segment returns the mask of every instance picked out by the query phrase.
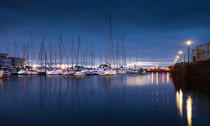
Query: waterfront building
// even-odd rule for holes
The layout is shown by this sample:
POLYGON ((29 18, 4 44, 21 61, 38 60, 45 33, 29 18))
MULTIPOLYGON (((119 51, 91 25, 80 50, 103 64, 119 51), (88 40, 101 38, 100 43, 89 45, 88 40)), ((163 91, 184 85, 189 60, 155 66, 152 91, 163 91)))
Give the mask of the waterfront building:
POLYGON ((26 59, 24 58, 10 57, 9 57, 7 53, 0 53, 0 68, 12 68, 10 67, 16 68, 25 67, 26 65, 26 59))
POLYGON ((208 42, 208 43, 197 46, 195 50, 194 48, 192 52, 193 58, 193 62, 200 61, 210 60, 210 42, 208 42))

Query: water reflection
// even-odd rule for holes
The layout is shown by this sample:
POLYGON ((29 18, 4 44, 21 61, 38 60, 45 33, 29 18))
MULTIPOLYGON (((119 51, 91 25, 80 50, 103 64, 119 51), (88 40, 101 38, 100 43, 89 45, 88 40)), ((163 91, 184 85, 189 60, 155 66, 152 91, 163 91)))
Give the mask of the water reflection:
POLYGON ((152 71, 151 76, 151 83, 154 84, 154 73, 152 71))
POLYGON ((176 90, 176 101, 178 112, 181 118, 184 119, 186 118, 186 122, 188 126, 197 125, 209 125, 209 121, 204 119, 205 118, 209 118, 210 108, 210 93, 209 85, 210 87, 210 82, 206 81, 197 80, 189 79, 185 79, 175 76, 172 77, 172 78, 174 86, 176 90), (184 114, 182 113, 186 113, 186 116, 183 117, 184 114), (202 118, 202 122, 197 120, 201 120, 202 118))
POLYGON ((188 126, 192 126, 192 99, 189 95, 186 102, 186 104, 187 116, 188 126))
POLYGON ((180 91, 176 91, 176 98, 177 108, 181 118, 183 115, 183 95, 182 90, 178 90, 180 91))
POLYGON ((158 72, 156 72, 156 85, 158 85, 159 80, 158 76, 158 72))
MULTIPOLYGON (((97 126, 106 126, 110 125, 117 126, 130 125, 134 126, 139 125, 154 125, 169 126, 187 125, 191 126, 196 124, 207 125, 208 123, 209 116, 205 114, 210 112, 210 106, 210 98, 207 96, 201 96, 193 92, 182 87, 184 85, 182 82, 178 81, 173 84, 169 73, 150 73, 146 74, 133 74, 102 77, 104 76, 90 76, 79 78, 68 76, 48 76, 44 77, 30 76, 24 76, 12 77, 9 79, 0 81, 0 125, 4 126, 8 126, 27 124, 31 126, 43 125, 47 126, 56 125, 65 125, 82 126, 86 125, 97 126), (200 120, 199 116, 202 116, 202 123, 200 120)), ((190 87, 189 85, 185 87, 190 87)))
POLYGON ((155 72, 157 73, 150 72, 152 73, 144 75, 139 74, 141 75, 134 75, 136 74, 128 76, 125 78, 126 82, 126 84, 130 85, 131 87, 131 85, 140 86, 149 85, 154 83, 154 79, 155 80, 155 84, 158 86, 160 83, 164 85, 166 80, 167 83, 169 83, 170 73, 161 73, 155 72), (154 75, 155 73, 155 77, 154 75), (166 79, 165 77, 166 75, 166 79), (159 81, 160 80, 162 81, 159 81))
POLYGON ((169 83, 170 75, 169 71, 168 73, 167 71, 167 85, 169 83))

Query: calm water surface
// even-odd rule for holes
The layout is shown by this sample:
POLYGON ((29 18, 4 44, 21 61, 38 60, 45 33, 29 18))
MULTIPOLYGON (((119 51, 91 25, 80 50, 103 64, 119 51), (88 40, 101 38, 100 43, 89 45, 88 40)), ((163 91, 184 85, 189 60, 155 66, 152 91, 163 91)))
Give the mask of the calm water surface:
POLYGON ((48 76, 44 77, 34 76, 13 76, 6 79, 0 80, 0 126, 17 126, 21 125, 36 126, 87 126, 120 126, 124 125, 131 126, 149 125, 174 126, 205 126, 210 125, 210 94, 192 90, 187 86, 186 88, 179 85, 183 82, 173 81, 169 73, 149 73, 144 75, 137 75, 133 74, 127 75, 118 75, 109 77, 101 76, 74 77, 66 76, 48 76))

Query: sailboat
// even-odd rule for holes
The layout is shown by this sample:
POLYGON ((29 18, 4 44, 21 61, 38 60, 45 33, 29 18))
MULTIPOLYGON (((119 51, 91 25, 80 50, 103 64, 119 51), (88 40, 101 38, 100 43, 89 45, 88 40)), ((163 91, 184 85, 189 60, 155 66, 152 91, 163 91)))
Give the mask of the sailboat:
POLYGON ((120 68, 117 73, 119 74, 123 74, 127 73, 126 69, 124 68, 126 65, 125 53, 124 46, 124 39, 122 35, 121 40, 121 55, 122 53, 121 59, 121 61, 122 59, 120 68))
POLYGON ((72 67, 70 69, 69 68, 67 72, 64 72, 64 75, 74 75, 75 73, 74 68, 73 70, 74 66, 74 41, 72 39, 72 47, 71 51, 72 49, 71 54, 72 67))
POLYGON ((78 41, 77 50, 77 54, 75 58, 76 58, 76 66, 74 67, 76 70, 75 74, 73 75, 78 76, 85 76, 86 74, 86 70, 85 72, 84 67, 79 66, 80 61, 79 63, 80 59, 80 36, 79 34, 78 41))
POLYGON ((49 63, 50 67, 46 72, 47 75, 62 75, 63 71, 59 69, 55 69, 55 67, 53 70, 52 65, 52 46, 50 41, 49 46, 50 57, 49 55, 50 59, 50 65, 49 63))
POLYGON ((108 51, 108 53, 109 63, 103 64, 100 65, 98 69, 98 74, 101 75, 116 75, 117 74, 116 71, 111 68, 112 62, 113 58, 114 60, 113 51, 113 46, 112 31, 112 24, 111 15, 110 18, 110 30, 109 28, 110 32, 110 47, 108 51))
POLYGON ((43 41, 41 43, 41 49, 39 54, 40 64, 41 67, 38 71, 38 75, 46 75, 46 62, 47 58, 45 49, 44 48, 44 38, 43 36, 43 41))

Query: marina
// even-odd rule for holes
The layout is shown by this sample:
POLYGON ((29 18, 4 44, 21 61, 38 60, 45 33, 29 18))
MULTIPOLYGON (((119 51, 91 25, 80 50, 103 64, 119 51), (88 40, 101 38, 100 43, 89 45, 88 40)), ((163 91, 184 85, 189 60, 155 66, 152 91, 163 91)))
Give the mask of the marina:
POLYGON ((210 38, 209 34, 210 30, 210 0, 197 1, 193 0, 172 0, 168 1, 164 0, 5 0, 0 2, 0 99, 0 126, 210 126, 210 38))

